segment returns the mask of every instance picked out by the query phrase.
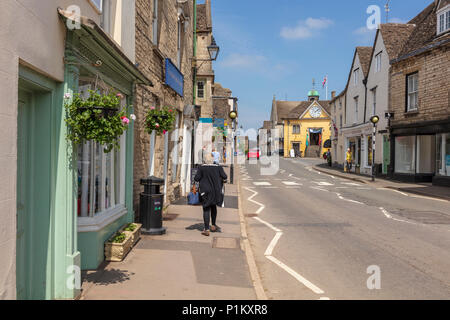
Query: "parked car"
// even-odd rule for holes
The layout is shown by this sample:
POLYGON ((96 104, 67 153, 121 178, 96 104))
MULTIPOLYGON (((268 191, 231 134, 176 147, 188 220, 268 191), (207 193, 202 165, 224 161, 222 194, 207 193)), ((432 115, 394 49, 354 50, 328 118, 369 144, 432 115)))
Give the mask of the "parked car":
POLYGON ((260 153, 259 149, 250 149, 247 154, 247 160, 250 160, 250 158, 256 158, 258 161, 260 157, 260 153))

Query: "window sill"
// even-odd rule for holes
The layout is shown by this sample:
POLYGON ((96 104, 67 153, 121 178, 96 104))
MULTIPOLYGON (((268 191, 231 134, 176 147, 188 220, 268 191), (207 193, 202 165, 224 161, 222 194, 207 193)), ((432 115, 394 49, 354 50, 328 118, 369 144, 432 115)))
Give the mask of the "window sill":
POLYGON ((406 117, 407 116, 414 116, 419 114, 419 111, 417 110, 411 110, 413 111, 408 111, 404 113, 406 117))
POLYGON ((119 205, 114 208, 105 211, 93 217, 78 217, 77 222, 78 227, 77 230, 79 232, 94 232, 98 231, 102 229, 106 226, 112 223, 128 213, 127 208, 123 205, 119 205))

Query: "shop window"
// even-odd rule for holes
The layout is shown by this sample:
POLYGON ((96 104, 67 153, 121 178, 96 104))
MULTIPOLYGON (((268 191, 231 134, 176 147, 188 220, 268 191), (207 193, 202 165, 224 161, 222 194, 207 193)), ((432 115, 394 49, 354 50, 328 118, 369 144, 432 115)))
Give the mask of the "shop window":
POLYGON ((436 174, 442 176, 450 176, 450 132, 445 134, 440 134, 436 135, 436 174))
MULTIPOLYGON (((77 194, 78 216, 83 217, 92 217, 115 208, 120 205, 123 207, 125 203, 125 192, 124 188, 125 184, 125 134, 120 138, 120 150, 115 149, 109 153, 104 153, 104 146, 92 141, 88 141, 84 144, 78 147, 77 160, 77 175, 78 189, 77 194)), ((91 87, 91 84, 80 85, 80 93, 85 96, 91 87)), ((122 99, 122 105, 125 106, 127 99, 122 99)), ((103 92, 104 88, 99 90, 103 92)))
POLYGON ((434 144, 435 138, 433 135, 421 135, 417 137, 417 168, 416 173, 423 173, 427 174, 435 172, 435 142, 434 144))
POLYGON ((402 173, 415 174, 415 136, 401 136, 395 138, 395 173, 402 173))

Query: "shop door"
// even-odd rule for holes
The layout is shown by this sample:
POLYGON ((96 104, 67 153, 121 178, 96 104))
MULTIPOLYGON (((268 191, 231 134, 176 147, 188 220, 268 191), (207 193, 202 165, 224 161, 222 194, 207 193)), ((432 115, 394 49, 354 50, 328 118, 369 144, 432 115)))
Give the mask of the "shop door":
POLYGON ((20 90, 18 103, 17 158, 17 206, 16 217, 17 221, 16 242, 16 277, 17 299, 46 299, 50 285, 47 279, 51 263, 49 254, 50 215, 50 111, 51 103, 48 98, 34 92, 20 90))
POLYGON ((388 172, 388 167, 390 164, 390 140, 388 135, 384 135, 383 138, 383 174, 387 174, 388 172))

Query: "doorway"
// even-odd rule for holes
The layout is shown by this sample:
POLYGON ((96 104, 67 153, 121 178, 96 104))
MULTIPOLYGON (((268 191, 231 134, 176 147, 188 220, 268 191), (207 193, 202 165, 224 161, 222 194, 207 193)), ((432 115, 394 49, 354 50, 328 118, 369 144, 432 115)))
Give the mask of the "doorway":
POLYGON ((293 148, 295 157, 301 157, 300 144, 301 143, 293 143, 293 148))
POLYGON ((50 276, 52 268, 51 254, 50 192, 51 186, 51 154, 51 124, 50 120, 51 94, 44 92, 36 91, 19 81, 20 85, 18 96, 17 163, 17 206, 16 217, 17 221, 16 240, 16 279, 17 299, 47 299, 52 283, 50 276))

